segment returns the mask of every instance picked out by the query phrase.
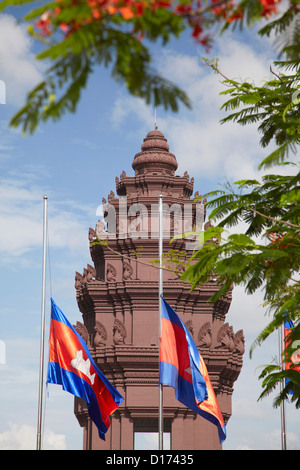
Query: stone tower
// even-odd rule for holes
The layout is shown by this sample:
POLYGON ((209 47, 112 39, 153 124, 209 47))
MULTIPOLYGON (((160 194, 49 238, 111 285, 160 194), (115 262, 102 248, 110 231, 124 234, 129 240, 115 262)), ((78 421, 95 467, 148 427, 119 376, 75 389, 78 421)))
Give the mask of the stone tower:
MULTIPOLYGON (((159 391, 158 383, 159 325, 158 274, 157 263, 152 261, 158 259, 158 196, 162 193, 165 211, 163 250, 165 254, 171 249, 188 254, 188 240, 179 237, 170 246, 170 240, 174 234, 185 232, 195 226, 198 208, 203 206, 197 201, 198 191, 193 195, 194 180, 185 172, 183 176, 174 175, 178 166, 174 154, 170 153, 166 138, 159 130, 148 132, 140 151, 135 155, 132 165, 136 175, 128 177, 124 171, 116 181, 116 197, 113 191, 102 202, 107 226, 100 220, 95 229, 89 228, 90 251, 92 263, 87 265, 82 274, 76 272, 75 283, 78 306, 84 322, 77 322, 76 328, 87 343, 97 365, 125 398, 121 406, 111 417, 111 424, 105 442, 99 439, 97 430, 89 418, 85 403, 75 398, 75 414, 80 424, 84 428, 83 449, 130 450, 135 448, 135 436, 140 432, 158 432, 159 391), (94 244, 98 237, 106 240, 103 244, 94 244)), ((189 285, 182 282, 179 277, 181 266, 174 270, 164 270, 163 292, 165 300, 173 307, 188 328, 205 361, 225 422, 230 418, 233 386, 241 370, 244 350, 244 339, 242 330, 234 334, 233 329, 225 320, 231 301, 231 292, 215 304, 207 302, 216 290, 216 284, 213 280, 191 292, 189 285)), ((215 426, 182 405, 176 400, 173 388, 164 387, 163 395, 164 407, 164 432, 169 433, 171 450, 220 449, 217 430, 215 426)))

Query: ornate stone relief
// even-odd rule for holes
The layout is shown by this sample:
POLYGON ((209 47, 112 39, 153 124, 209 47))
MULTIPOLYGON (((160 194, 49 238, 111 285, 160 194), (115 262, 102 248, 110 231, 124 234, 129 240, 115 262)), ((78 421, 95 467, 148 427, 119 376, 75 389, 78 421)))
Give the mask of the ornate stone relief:
POLYGON ((199 331, 198 336, 198 340, 201 346, 208 348, 210 348, 212 343, 212 326, 210 322, 207 322, 203 324, 199 331))
POLYGON ((82 323, 78 321, 77 321, 76 325, 72 325, 79 334, 85 342, 87 345, 88 343, 89 335, 86 326, 82 323))
POLYGON ((115 196, 115 193, 111 190, 109 195, 108 196, 108 203, 111 203, 115 196))
POLYGON ((82 275, 80 273, 76 272, 75 275, 75 289, 78 291, 82 287, 84 279, 82 275))
POLYGON ((107 332, 103 324, 96 320, 94 328, 95 333, 94 340, 94 346, 96 347, 105 346, 106 344, 107 336, 107 332))
POLYGON ((234 351, 235 350, 234 337, 233 328, 227 323, 225 323, 220 329, 218 333, 217 338, 218 344, 230 350, 230 351, 234 351))
POLYGON ((113 341, 115 345, 118 345, 125 344, 126 332, 126 331, 125 327, 123 323, 117 319, 115 319, 113 329, 113 341))
POLYGON ((194 331, 193 327, 192 320, 188 320, 185 324, 185 325, 192 337, 193 337, 193 333, 194 331))
POLYGON ((124 280, 131 279, 132 279, 133 269, 131 265, 131 264, 126 261, 124 261, 123 266, 123 276, 124 280))
POLYGON ((87 268, 84 268, 83 273, 83 275, 77 272, 75 274, 75 289, 78 291, 89 282, 90 282, 96 279, 96 271, 94 267, 89 264, 88 263, 87 268))
POLYGON ((89 264, 87 265, 87 269, 85 269, 85 283, 89 282, 96 279, 96 271, 94 267, 89 264))
POLYGON ((239 354, 243 355, 245 351, 245 338, 243 332, 243 330, 239 330, 234 336, 234 339, 235 349, 239 354))
POLYGON ((116 268, 109 263, 107 265, 107 272, 106 270, 107 277, 107 281, 110 282, 115 281, 116 275, 116 268))
POLYGON ((89 227, 89 231, 88 238, 90 243, 94 242, 95 240, 96 242, 97 236, 96 231, 94 229, 90 228, 89 227))
POLYGON ((105 223, 103 221, 99 220, 98 221, 97 225, 96 223, 95 232, 97 237, 101 239, 101 238, 103 239, 105 233, 105 223))

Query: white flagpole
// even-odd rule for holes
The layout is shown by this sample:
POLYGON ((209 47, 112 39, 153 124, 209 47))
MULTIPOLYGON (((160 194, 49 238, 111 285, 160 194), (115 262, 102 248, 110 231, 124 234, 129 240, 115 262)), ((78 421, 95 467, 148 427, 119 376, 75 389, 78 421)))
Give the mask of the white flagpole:
MULTIPOLYGON (((161 311, 163 288, 163 268, 162 270, 163 265, 162 261, 163 247, 163 196, 159 194, 159 268, 160 266, 159 273, 159 344, 160 346, 161 328, 161 311)), ((163 450, 163 384, 159 384, 159 450, 163 450)), ((159 350, 160 353, 160 347, 159 350)))
MULTIPOLYGON (((281 401, 280 405, 281 417, 281 450, 287 450, 286 443, 286 430, 285 409, 285 405, 284 401, 281 401)), ((280 354, 280 358, 281 362, 283 360, 284 340, 283 326, 282 324, 279 330, 279 342, 280 354)), ((280 392, 282 392, 283 388, 283 380, 281 380, 280 383, 280 392)), ((284 363, 282 363, 282 369, 284 369, 284 363)))
POLYGON ((47 206, 48 196, 43 196, 44 203, 43 226, 43 257, 42 280, 42 294, 41 317, 41 327, 40 350, 40 361, 39 384, 39 390, 38 413, 37 432, 37 436, 36 449, 41 451, 42 445, 42 415, 43 399, 44 359, 44 351, 45 329, 45 306, 46 284, 46 269, 47 235, 47 206))

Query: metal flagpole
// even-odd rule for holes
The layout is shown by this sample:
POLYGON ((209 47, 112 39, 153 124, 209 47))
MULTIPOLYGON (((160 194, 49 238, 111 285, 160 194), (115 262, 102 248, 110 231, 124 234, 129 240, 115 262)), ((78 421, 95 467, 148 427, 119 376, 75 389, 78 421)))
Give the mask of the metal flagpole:
MULTIPOLYGON (((286 436, 285 415, 285 404, 284 400, 280 402, 281 420, 281 450, 286 450, 286 436)), ((279 336, 280 360, 282 361, 283 357, 284 343, 283 327, 282 324, 279 330, 279 336)), ((282 392, 283 388, 283 382, 281 379, 280 384, 280 392, 282 392)), ((284 368, 284 364, 282 362, 282 369, 284 368)))
POLYGON ((41 451, 42 443, 42 416, 43 398, 44 358, 44 350, 45 328, 45 306, 46 284, 46 273, 47 233, 47 206, 48 196, 43 196, 44 203, 43 226, 43 257, 42 280, 42 294, 41 317, 41 327, 40 350, 40 360, 39 383, 39 390, 38 413, 37 432, 37 436, 36 449, 41 451))
MULTIPOLYGON (((161 328, 161 309, 163 289, 163 271, 162 267, 163 241, 163 197, 160 193, 159 198, 159 269, 159 328, 159 344, 160 346, 161 328)), ((159 450, 163 450, 163 384, 159 384, 159 450)))

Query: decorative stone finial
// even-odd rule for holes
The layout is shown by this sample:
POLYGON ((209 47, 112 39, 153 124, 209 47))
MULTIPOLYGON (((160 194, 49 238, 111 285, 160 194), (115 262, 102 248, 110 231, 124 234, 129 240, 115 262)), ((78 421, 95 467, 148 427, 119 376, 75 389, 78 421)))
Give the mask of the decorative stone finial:
POLYGON ((165 171, 173 175, 178 166, 175 155, 169 152, 169 147, 167 140, 161 132, 157 130, 153 130, 148 133, 141 147, 142 152, 136 153, 132 166, 136 173, 144 173, 159 172, 165 171))

